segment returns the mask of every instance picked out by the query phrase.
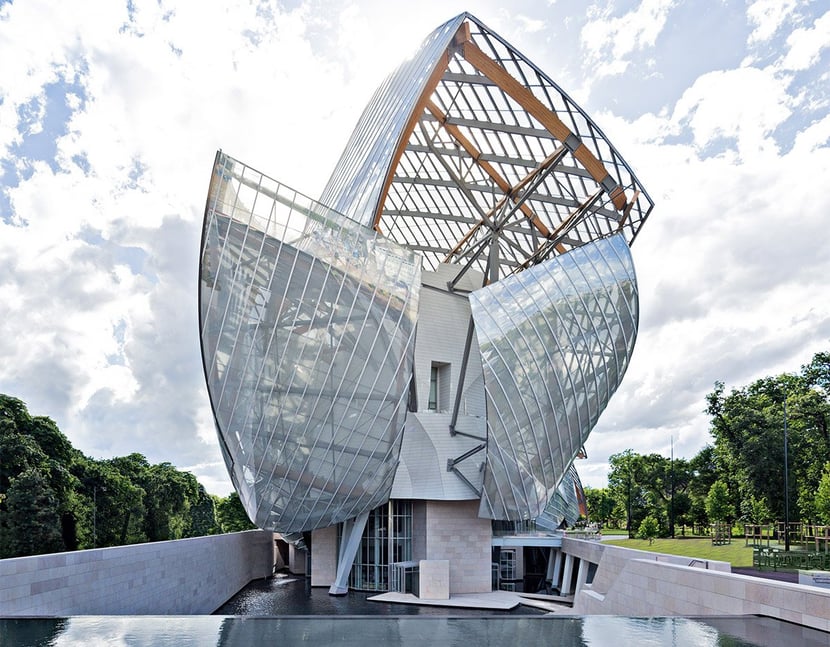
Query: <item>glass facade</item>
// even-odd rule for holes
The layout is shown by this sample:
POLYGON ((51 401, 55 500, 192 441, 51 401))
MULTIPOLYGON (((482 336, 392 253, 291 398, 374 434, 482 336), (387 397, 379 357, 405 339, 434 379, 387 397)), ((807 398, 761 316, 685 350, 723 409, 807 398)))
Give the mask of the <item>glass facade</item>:
POLYGON ((412 558, 412 503, 408 501, 394 500, 377 508, 370 513, 349 578, 349 586, 354 589, 384 591, 390 590, 390 565, 410 562, 412 558))
POLYGON ((543 512, 621 380, 635 342, 638 319, 638 299, 633 265, 628 247, 622 236, 616 235, 586 245, 470 294, 469 299, 483 360, 487 405, 488 442, 481 515, 499 519, 536 519, 543 512))
POLYGON ((206 375, 226 464, 246 510, 258 526, 288 533, 328 526, 372 509, 388 500, 398 458, 412 363, 420 267, 413 253, 220 153, 216 160, 203 234, 200 291, 201 334, 206 375))
POLYGON ((428 499, 453 491, 442 479, 463 479, 464 496, 446 494, 446 500, 480 497, 479 515, 496 520, 557 523, 572 514, 578 477, 571 473, 574 458, 624 375, 636 337, 638 309, 636 280, 629 248, 654 206, 644 187, 595 123, 543 72, 474 16, 464 13, 443 24, 382 84, 364 111, 318 202, 307 198, 222 153, 217 154, 211 178, 203 230, 200 267, 200 329, 205 374, 225 462, 245 509, 259 527, 292 534, 330 526, 373 510, 352 578, 358 588, 386 588, 389 564, 411 559, 388 538, 411 536, 411 530, 396 527, 398 515, 376 512, 389 501, 398 468, 418 470, 418 488, 403 496, 428 499), (410 461, 400 456, 405 428, 422 451, 410 461), (438 334, 416 338, 418 317, 438 334), (443 278, 421 285, 424 270, 443 278), (418 312, 421 301, 433 303, 431 311, 418 312))

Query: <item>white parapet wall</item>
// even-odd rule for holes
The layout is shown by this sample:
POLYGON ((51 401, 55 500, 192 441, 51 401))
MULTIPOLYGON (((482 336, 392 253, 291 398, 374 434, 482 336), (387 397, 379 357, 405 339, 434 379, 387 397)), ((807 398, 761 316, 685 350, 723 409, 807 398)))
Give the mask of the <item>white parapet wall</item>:
POLYGON ((594 614, 636 616, 703 616, 762 615, 830 632, 830 590, 733 573, 728 563, 651 553, 580 540, 564 539, 562 548, 565 553, 597 565, 592 582, 579 583, 572 610, 577 614, 590 615, 594 614))
POLYGON ((0 560, 0 616, 145 615, 210 614, 252 580, 272 575, 274 563, 274 534, 269 532, 255 530, 229 534, 0 560))

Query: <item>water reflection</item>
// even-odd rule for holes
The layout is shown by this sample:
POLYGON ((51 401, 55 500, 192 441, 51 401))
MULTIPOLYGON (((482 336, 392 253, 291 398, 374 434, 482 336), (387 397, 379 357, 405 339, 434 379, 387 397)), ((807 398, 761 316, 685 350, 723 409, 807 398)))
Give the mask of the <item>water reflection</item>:
POLYGON ((407 615, 471 616, 494 615, 543 615, 543 611, 521 605, 510 611, 485 612, 475 609, 423 606, 376 602, 367 600, 376 593, 352 591, 343 596, 330 596, 327 587, 309 587, 307 578, 277 577, 271 579, 253 581, 217 610, 215 615, 274 616, 307 615, 330 615, 334 616, 351 615, 394 616, 407 615))
POLYGON ((515 644, 600 647, 624 645, 655 646, 699 645, 706 647, 778 647, 782 645, 827 646, 830 634, 761 617, 738 617, 707 619, 667 618, 638 619, 607 616, 571 617, 544 616, 444 617, 382 617, 284 617, 280 618, 211 616, 159 617, 84 616, 62 619, 0 619, 0 644, 4 647, 117 645, 166 647, 215 645, 219 647, 244 645, 305 643, 315 645, 338 645, 360 647, 379 645, 422 647, 427 644, 485 647, 515 644))

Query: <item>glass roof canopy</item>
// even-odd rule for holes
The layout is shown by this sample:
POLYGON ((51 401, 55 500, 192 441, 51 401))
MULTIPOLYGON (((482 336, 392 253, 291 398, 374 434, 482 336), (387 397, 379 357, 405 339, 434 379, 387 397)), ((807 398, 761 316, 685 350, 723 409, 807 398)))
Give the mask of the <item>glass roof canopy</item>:
POLYGON ((432 32, 417 53, 388 78, 368 106, 320 200, 423 255, 426 270, 447 262, 484 271, 489 283, 594 240, 620 231, 630 245, 654 205, 632 171, 592 120, 553 81, 514 48, 470 14, 462 14, 432 32), (412 105, 410 111, 401 108, 401 103, 412 105))

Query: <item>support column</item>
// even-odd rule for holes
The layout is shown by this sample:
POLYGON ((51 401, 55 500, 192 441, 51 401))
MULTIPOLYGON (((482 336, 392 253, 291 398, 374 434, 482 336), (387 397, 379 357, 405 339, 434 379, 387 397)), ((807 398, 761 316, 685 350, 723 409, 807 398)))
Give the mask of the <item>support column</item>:
POLYGON ((562 583, 560 587, 560 595, 565 596, 569 595, 571 592, 571 584, 574 561, 574 557, 570 554, 566 554, 564 564, 562 579, 562 583))
POLYGON ((578 568, 577 577, 576 589, 574 595, 578 595, 586 581, 590 564, 587 559, 580 559, 578 568))
POLYGON ((366 512, 353 519, 344 522, 343 530, 338 558, 337 572, 335 580, 329 589, 329 595, 345 595, 348 591, 348 578, 355 557, 370 513, 366 512))
POLYGON ((551 547, 549 550, 549 556, 546 577, 546 581, 550 584, 551 588, 559 589, 559 579, 562 571, 563 553, 561 548, 555 548, 551 547))

